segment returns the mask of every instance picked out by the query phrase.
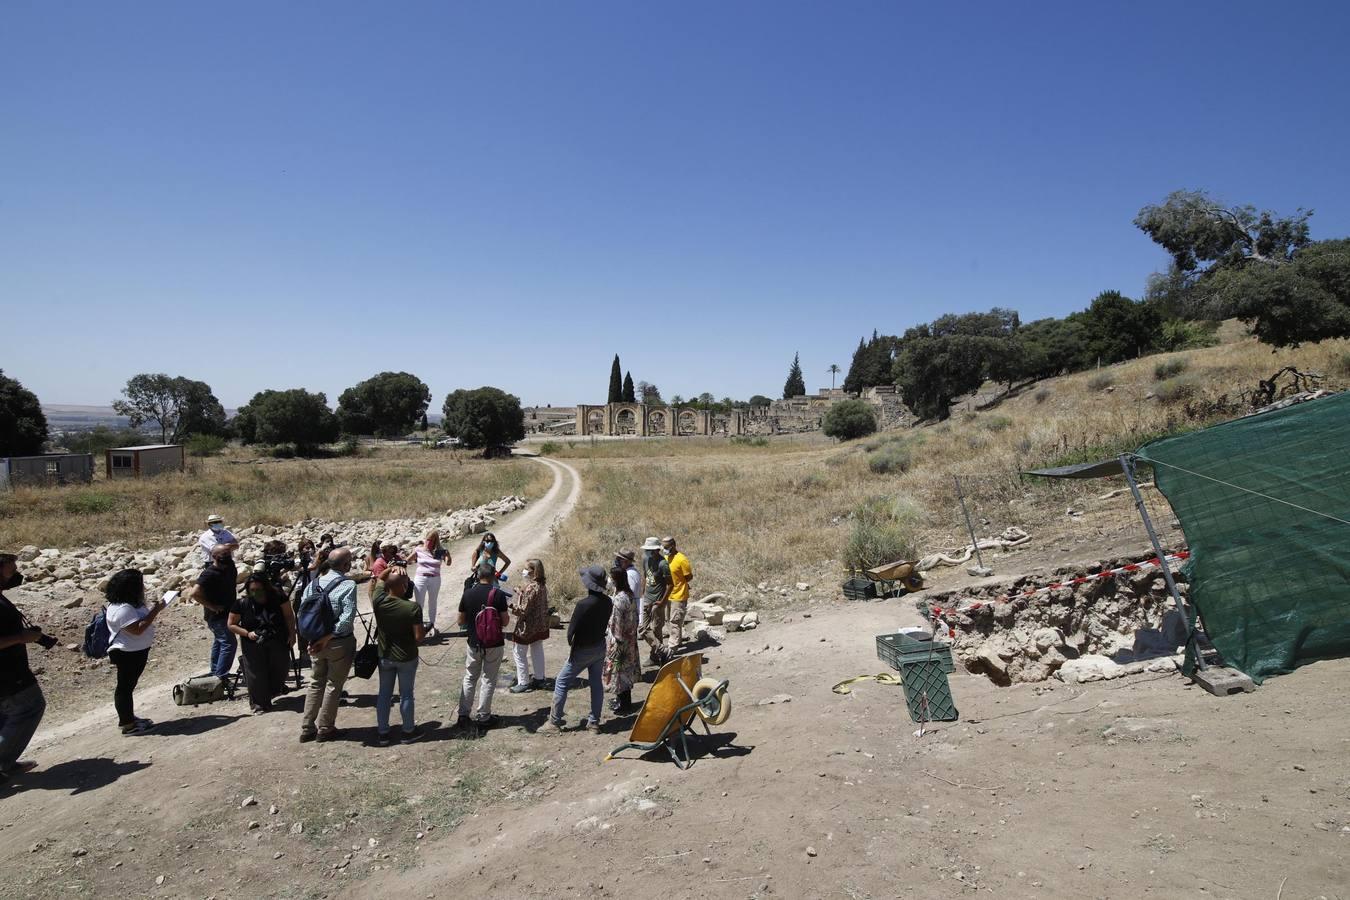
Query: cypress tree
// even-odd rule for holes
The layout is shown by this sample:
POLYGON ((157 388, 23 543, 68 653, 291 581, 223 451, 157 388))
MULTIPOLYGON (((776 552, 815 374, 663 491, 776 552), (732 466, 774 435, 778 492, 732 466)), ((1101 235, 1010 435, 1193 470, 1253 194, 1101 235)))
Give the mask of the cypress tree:
POLYGON ((612 364, 610 376, 607 403, 613 403, 622 402, 623 398, 623 392, 622 373, 619 356, 615 354, 612 364))
POLYGON ((625 374, 622 389, 622 398, 623 402, 632 403, 636 403, 635 386, 631 376, 631 372, 625 374))
POLYGON ((794 354, 794 360, 784 387, 783 399, 789 399, 796 396, 806 395, 806 388, 799 360, 799 354, 794 354))

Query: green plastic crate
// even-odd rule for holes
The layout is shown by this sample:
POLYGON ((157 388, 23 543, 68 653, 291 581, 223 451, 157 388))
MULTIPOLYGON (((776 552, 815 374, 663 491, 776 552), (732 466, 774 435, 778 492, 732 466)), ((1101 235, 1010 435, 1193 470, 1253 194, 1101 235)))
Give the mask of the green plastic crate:
POLYGON ((877 598, 876 584, 868 579, 854 576, 842 584, 842 592, 847 600, 868 600, 877 598))
POLYGON ((914 723, 945 721, 955 721, 960 717, 953 700, 947 675, 938 660, 921 662, 907 663, 901 669, 902 686, 911 719, 914 723))
POLYGON ((950 674, 956 670, 950 643, 928 640, 920 640, 901 633, 887 633, 876 636, 877 654, 879 659, 898 671, 902 671, 902 667, 910 663, 936 661, 941 665, 944 672, 950 674))

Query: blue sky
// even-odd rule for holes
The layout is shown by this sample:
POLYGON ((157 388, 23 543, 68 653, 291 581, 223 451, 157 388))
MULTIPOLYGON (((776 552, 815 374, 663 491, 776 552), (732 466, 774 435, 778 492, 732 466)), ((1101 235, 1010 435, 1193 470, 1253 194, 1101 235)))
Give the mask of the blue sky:
POLYGON ((1183 186, 1282 211, 1312 206, 1315 238, 1350 235, 1348 11, 1344 4, 1195 3, 794 3, 26 3, 10 0, 0 12, 0 284, 5 343, 0 365, 50 403, 108 403, 132 373, 157 370, 206 380, 228 407, 264 388, 307 387, 330 395, 380 370, 412 370, 431 386, 436 410, 448 390, 493 383, 533 403, 603 402, 611 356, 667 394, 776 395, 798 350, 810 389, 829 384, 828 364, 846 367, 860 334, 898 331, 946 312, 1011 305, 1027 319, 1070 313, 1107 288, 1137 296, 1165 256, 1130 224, 1139 207, 1183 186))

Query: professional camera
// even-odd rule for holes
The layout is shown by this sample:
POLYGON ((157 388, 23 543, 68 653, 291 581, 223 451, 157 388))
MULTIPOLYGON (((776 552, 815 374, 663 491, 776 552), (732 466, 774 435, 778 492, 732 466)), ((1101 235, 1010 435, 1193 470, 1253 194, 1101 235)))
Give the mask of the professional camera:
POLYGON ((261 628, 259 629, 254 629, 254 633, 258 636, 258 643, 264 643, 278 635, 274 630, 267 628, 261 628))
POLYGON ((297 566, 295 558, 287 554, 264 554, 263 571, 267 579, 274 584, 281 582, 283 573, 295 570, 297 566))
POLYGON ((58 642, 56 637, 44 633, 38 638, 37 643, 45 650, 50 650, 55 647, 58 642))

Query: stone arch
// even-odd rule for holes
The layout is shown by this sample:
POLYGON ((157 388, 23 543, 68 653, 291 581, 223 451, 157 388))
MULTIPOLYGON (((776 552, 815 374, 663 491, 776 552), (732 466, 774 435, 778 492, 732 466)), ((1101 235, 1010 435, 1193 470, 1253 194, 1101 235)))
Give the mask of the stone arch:
POLYGON ((697 432, 698 418, 695 411, 686 409, 680 411, 677 416, 678 433, 682 435, 692 435, 697 432))
POLYGON ((601 409, 593 409, 587 412, 587 434, 602 434, 605 432, 604 411, 601 409))
POLYGON ((663 435, 667 433, 667 415, 665 410, 661 409, 655 409, 648 412, 648 434, 657 435, 663 435))
POLYGON ((620 435, 634 435, 639 433, 639 420, 638 412, 634 407, 626 406, 616 409, 614 416, 614 433, 620 435))

